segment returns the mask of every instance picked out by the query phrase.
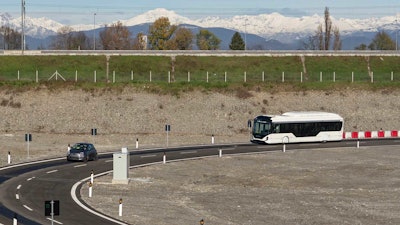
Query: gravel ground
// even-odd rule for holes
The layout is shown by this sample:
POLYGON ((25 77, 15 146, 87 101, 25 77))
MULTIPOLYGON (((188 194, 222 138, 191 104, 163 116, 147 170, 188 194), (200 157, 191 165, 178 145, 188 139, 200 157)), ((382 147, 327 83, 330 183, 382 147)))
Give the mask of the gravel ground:
POLYGON ((88 188, 85 184, 80 193, 85 201, 100 211, 131 224, 141 225, 196 224, 202 219, 208 224, 254 225, 275 224, 352 224, 400 224, 400 194, 400 148, 396 146, 383 149, 374 147, 304 150, 281 152, 269 152, 255 155, 227 156, 162 164, 132 169, 129 174, 131 181, 128 186, 111 184, 112 174, 94 179, 93 198, 88 198, 88 188), (123 217, 118 216, 118 200, 123 198, 123 217))
POLYGON ((89 141, 95 143, 99 151, 114 151, 125 146, 131 148, 135 146, 136 139, 139 139, 140 147, 162 147, 166 145, 164 128, 166 124, 172 125, 169 140, 169 146, 209 144, 214 134, 216 143, 249 142, 247 120, 261 114, 278 114, 289 111, 311 110, 335 112, 345 117, 345 131, 380 130, 395 130, 400 129, 399 111, 400 105, 400 91, 377 91, 373 92, 348 90, 334 91, 281 92, 274 93, 262 92, 250 92, 247 99, 243 97, 243 91, 227 94, 199 92, 184 92, 177 96, 153 94, 130 88, 118 91, 100 90, 81 91, 76 89, 53 90, 43 87, 29 91, 8 90, 4 89, 0 91, 0 113, 3 118, 0 122, 0 167, 7 163, 7 152, 11 152, 14 163, 46 157, 63 156, 66 152, 67 145, 80 141, 89 141), (31 133, 33 137, 29 151, 29 160, 27 145, 24 140, 24 133, 31 133), (94 138, 90 135, 91 128, 97 128, 98 135, 94 138))
MULTIPOLYGON (((395 148, 382 155, 378 149, 349 150, 345 149, 314 151, 294 151, 287 154, 275 153, 253 156, 228 157, 169 164, 132 170, 133 183, 114 191, 108 176, 100 179, 96 188, 96 196, 103 190, 103 199, 89 203, 100 209, 107 208, 109 214, 117 217, 113 208, 121 195, 128 199, 124 203, 127 213, 123 218, 133 224, 197 224, 202 217, 209 224, 399 224, 399 203, 398 152, 395 148)), ((153 94, 128 88, 118 91, 51 90, 42 87, 32 91, 0 90, 0 113, 3 118, 0 122, 0 166, 7 165, 7 152, 11 152, 13 163, 65 155, 68 144, 80 141, 93 141, 100 152, 115 151, 126 146, 131 150, 139 138, 140 148, 166 146, 165 124, 170 124, 169 146, 209 144, 214 134, 216 143, 249 142, 247 120, 261 114, 278 114, 289 111, 313 110, 335 112, 345 117, 345 131, 382 130, 400 130, 399 110, 400 106, 400 91, 356 91, 352 90, 292 92, 252 92, 245 98, 239 92, 229 94, 197 92, 185 92, 175 96, 153 94), (32 133, 33 139, 28 150, 24 137, 24 133, 32 133), (97 128, 99 136, 94 137, 89 135, 91 128, 97 128)))

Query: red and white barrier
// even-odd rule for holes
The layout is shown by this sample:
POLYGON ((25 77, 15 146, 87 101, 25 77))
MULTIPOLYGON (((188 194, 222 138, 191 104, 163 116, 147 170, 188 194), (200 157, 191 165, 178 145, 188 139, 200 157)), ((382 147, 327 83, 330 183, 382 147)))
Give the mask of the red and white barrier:
POLYGON ((399 130, 395 130, 387 131, 380 130, 378 131, 362 131, 344 132, 343 135, 343 139, 359 139, 378 138, 398 138, 399 136, 399 130))

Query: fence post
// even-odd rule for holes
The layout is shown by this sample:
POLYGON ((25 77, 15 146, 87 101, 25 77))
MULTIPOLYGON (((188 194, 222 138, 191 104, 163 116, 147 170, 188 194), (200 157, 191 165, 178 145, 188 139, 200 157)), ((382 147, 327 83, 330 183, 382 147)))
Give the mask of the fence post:
POLYGON ((391 73, 391 81, 393 81, 393 70, 391 73))
POLYGON ((373 72, 371 72, 371 83, 375 82, 374 81, 373 79, 374 75, 373 72))
POLYGON ((94 83, 98 82, 97 81, 97 74, 95 69, 94 74, 94 83))
POLYGON ((336 74, 334 70, 333 75, 333 82, 337 81, 336 80, 336 74))
POLYGON ((285 74, 286 73, 282 72, 282 82, 286 81, 285 80, 285 74))
POLYGON ((300 79, 301 77, 301 84, 303 81, 303 73, 302 71, 300 75, 301 75, 300 79))
POLYGON ((262 82, 266 81, 265 80, 264 70, 262 73, 262 82))
POLYGON ((354 80, 354 72, 352 72, 351 77, 351 81, 353 84, 354 80))
POLYGON ((320 82, 322 82, 322 70, 320 73, 320 82))
POLYGON ((244 81, 246 84, 247 76, 246 78, 247 75, 245 70, 244 75, 244 81))
POLYGON ((152 71, 150 69, 149 76, 149 81, 152 82, 152 71))
POLYGON ((168 71, 168 83, 172 82, 171 81, 171 73, 172 72, 168 71))
POLYGON ((17 78, 19 81, 20 79, 20 71, 18 69, 17 78))
POLYGON ((78 73, 76 69, 75 76, 75 82, 77 82, 78 77, 78 73))
POLYGON ((38 70, 36 70, 36 83, 38 83, 38 70))
POLYGON ((227 81, 227 72, 225 70, 225 84, 227 81))
POLYGON ((188 82, 190 82, 190 72, 188 70, 188 82))
POLYGON ((115 83, 115 70, 113 70, 113 83, 115 83))
POLYGON ((133 81, 133 71, 131 69, 131 81, 133 81))
POLYGON ((206 81, 208 84, 209 80, 209 72, 207 70, 206 77, 206 81))

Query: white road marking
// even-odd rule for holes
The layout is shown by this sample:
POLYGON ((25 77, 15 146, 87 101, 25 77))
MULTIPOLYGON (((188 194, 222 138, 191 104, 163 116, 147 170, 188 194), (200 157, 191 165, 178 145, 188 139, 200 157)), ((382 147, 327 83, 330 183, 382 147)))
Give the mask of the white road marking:
POLYGON ((19 200, 19 194, 16 194, 16 199, 19 200))
POLYGON ((49 220, 54 222, 58 224, 64 224, 60 222, 53 219, 53 220, 50 218, 46 218, 49 220))
POLYGON ((198 152, 196 151, 182 151, 184 152, 180 152, 180 154, 194 154, 198 152))
POLYGON ((35 177, 30 177, 32 178, 28 178, 27 181, 29 181, 33 179, 35 179, 35 177))
POLYGON ((82 164, 74 166, 74 168, 83 167, 88 165, 86 164, 82 164))
POLYGON ((54 173, 59 171, 57 170, 52 170, 45 173, 49 174, 54 173))
POLYGON ((22 185, 18 185, 17 188, 18 191, 20 189, 22 185))
POLYGON ((107 160, 104 162, 108 163, 109 162, 113 162, 113 160, 107 160))
POLYGON ((25 205, 22 206, 24 207, 30 211, 32 211, 34 210, 29 207, 25 205))
POLYGON ((153 155, 155 154, 151 155, 144 155, 140 157, 143 158, 147 158, 151 157, 155 157, 158 155, 153 155))

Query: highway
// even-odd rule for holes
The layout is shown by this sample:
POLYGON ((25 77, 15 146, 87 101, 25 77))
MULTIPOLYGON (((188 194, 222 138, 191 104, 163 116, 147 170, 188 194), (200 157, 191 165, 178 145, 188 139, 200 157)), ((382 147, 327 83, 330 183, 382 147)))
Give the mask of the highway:
MULTIPOLYGON (((96 174, 105 173, 112 170, 113 166, 113 153, 105 153, 100 155, 98 161, 91 161, 87 163, 79 162, 67 162, 65 158, 61 158, 29 163, 24 165, 15 165, 0 168, 0 224, 13 224, 13 218, 16 217, 19 224, 31 225, 42 224, 126 224, 114 218, 109 218, 105 215, 99 216, 85 210, 78 204, 74 201, 73 194, 80 200, 80 187, 87 184, 81 181, 89 178, 92 171, 96 174), (60 215, 54 217, 54 221, 44 215, 44 202, 48 200, 60 200, 60 215), (72 188, 77 184, 76 190, 72 188)), ((130 167, 152 163, 162 163, 164 154, 166 155, 167 161, 201 157, 217 156, 221 150, 223 155, 275 151, 282 151, 283 145, 260 145, 248 143, 249 144, 235 144, 185 147, 162 149, 146 149, 130 151, 130 167)), ((339 142, 318 143, 286 144, 286 151, 297 150, 303 150, 319 148, 356 148, 357 144, 357 140, 348 140, 339 142)), ((396 138, 388 139, 370 139, 360 140, 360 146, 373 146, 400 145, 400 139, 396 138)), ((81 202, 85 207, 90 208, 90 207, 81 202)))

